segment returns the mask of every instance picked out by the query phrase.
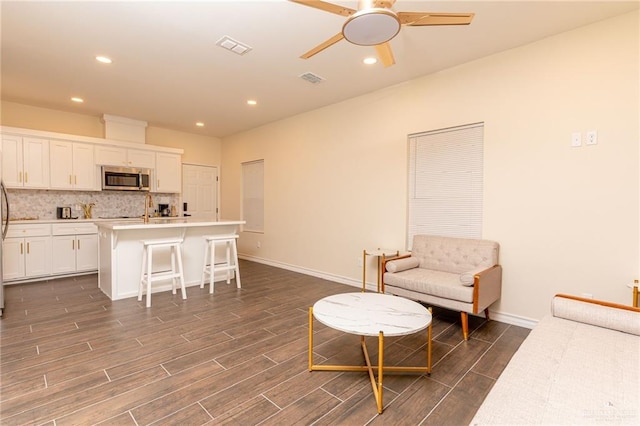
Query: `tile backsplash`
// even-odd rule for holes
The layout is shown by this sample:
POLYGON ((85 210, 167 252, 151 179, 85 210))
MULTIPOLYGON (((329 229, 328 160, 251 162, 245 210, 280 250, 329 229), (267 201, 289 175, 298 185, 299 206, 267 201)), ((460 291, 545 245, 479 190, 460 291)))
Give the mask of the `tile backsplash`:
MULTIPOLYGON (((70 191, 19 189, 7 189, 10 206, 10 219, 29 218, 37 218, 43 220, 56 219, 56 207, 72 207, 72 217, 84 218, 83 211, 79 204, 95 203, 92 212, 94 218, 127 216, 132 217, 144 215, 144 192, 130 191, 70 191)), ((156 210, 159 203, 175 205, 179 214, 179 194, 171 194, 153 193, 152 197, 156 210)))

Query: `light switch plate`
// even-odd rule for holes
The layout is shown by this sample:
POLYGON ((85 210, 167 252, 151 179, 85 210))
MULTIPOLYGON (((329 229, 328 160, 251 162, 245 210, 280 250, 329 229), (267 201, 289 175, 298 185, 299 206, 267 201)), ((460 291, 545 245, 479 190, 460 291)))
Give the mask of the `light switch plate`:
POLYGON ((586 145, 593 145, 597 144, 597 131, 595 130, 591 130, 593 131, 588 131, 586 134, 586 145))
POLYGON ((571 136, 571 146, 574 147, 580 147, 582 144, 581 137, 581 133, 579 132, 573 132, 571 136))

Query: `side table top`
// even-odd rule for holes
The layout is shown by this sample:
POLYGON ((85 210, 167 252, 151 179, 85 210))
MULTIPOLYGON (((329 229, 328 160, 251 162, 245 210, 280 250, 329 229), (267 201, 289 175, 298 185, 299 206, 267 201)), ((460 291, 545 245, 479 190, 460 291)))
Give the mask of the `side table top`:
POLYGON ((316 302, 313 307, 313 315, 318 321, 327 326, 347 333, 365 336, 377 336, 381 330, 385 336, 396 336, 412 334, 424 329, 431 323, 432 317, 429 311, 422 305, 414 301, 396 296, 378 293, 365 293, 359 292, 338 294, 326 297, 316 302))
POLYGON ((378 248, 376 249, 366 249, 365 251, 366 255, 370 256, 381 257, 382 255, 387 256, 393 256, 399 254, 399 250, 393 249, 378 248))

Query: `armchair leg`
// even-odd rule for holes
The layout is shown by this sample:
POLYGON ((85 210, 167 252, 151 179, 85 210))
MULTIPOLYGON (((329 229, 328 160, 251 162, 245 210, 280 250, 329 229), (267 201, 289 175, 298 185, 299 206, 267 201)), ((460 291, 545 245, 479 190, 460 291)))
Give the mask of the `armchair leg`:
POLYGON ((468 316, 467 312, 461 312, 461 320, 462 326, 463 338, 464 340, 468 340, 468 316))
POLYGON ((490 319, 489 313, 489 309, 487 308, 486 307, 484 311, 486 319, 488 322, 490 319))

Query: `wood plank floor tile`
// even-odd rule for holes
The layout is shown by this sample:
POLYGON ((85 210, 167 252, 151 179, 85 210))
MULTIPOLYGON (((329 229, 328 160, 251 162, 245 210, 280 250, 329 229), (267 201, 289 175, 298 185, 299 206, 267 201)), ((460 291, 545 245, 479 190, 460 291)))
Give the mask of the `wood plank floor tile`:
MULTIPOLYGON (((375 418, 370 424, 374 425, 397 424, 420 424, 444 397, 451 388, 427 377, 421 377, 414 382, 398 397, 389 402, 386 398, 383 407, 385 411, 382 415, 375 418)), ((458 424, 454 422, 444 422, 443 424, 458 424)))
POLYGON ((133 419, 130 414, 127 412, 106 420, 102 422, 96 423, 97 425, 104 426, 138 426, 133 419))
POLYGON ((493 344, 490 348, 480 359, 477 364, 473 367, 471 371, 494 379, 497 379, 504 369, 517 349, 528 335, 530 330, 519 327, 508 326, 504 333, 499 338, 499 344, 493 344))
POLYGON ((193 404, 153 423, 154 426, 160 426, 164 425, 168 426, 181 425, 190 425, 195 424, 197 425, 204 424, 213 420, 213 418, 198 404, 193 404))
MULTIPOLYGON (((374 398, 369 380, 367 378, 367 385, 359 387, 357 392, 352 394, 339 405, 326 413, 314 423, 314 426, 357 425, 366 425, 379 416, 377 413, 377 406, 374 398)), ((387 399, 392 399, 398 396, 389 392, 387 399)), ((408 425, 408 423, 400 423, 403 425, 408 425)))
MULTIPOLYGON (((184 389, 196 382, 208 378, 212 378, 223 370, 215 363, 209 362, 175 375, 161 377, 157 380, 149 382, 128 391, 119 393, 111 397, 56 419, 57 425, 91 424, 114 417, 123 412, 129 412, 135 408, 151 402, 179 389, 184 389)), ((172 412, 176 412, 185 407, 173 405, 171 409, 172 412)))
POLYGON ((438 426, 445 424, 468 425, 491 388, 494 381, 486 377, 470 372, 463 377, 459 383, 440 403, 430 414, 422 424, 438 426))
POLYGON ((310 424, 322 417, 325 412, 329 411, 339 405, 341 401, 320 389, 316 389, 310 393, 303 396, 294 403, 286 407, 282 408, 279 412, 262 422, 263 425, 279 425, 310 424))
POLYGON ((434 365, 431 376, 434 379, 448 386, 454 386, 477 361, 490 346, 488 343, 477 340, 470 340, 462 342, 458 345, 442 359, 434 365))
POLYGON ((262 396, 258 396, 243 403, 238 403, 235 407, 224 414, 216 418, 211 424, 220 425, 246 425, 257 424, 277 413, 280 409, 271 402, 262 396))
POLYGON ((159 366, 127 377, 120 380, 110 382, 90 389, 90 391, 71 393, 64 397, 47 402, 30 410, 24 411, 19 414, 4 419, 4 411, 3 414, 3 423, 6 419, 7 424, 37 424, 54 419, 54 420, 70 414, 78 410, 78 407, 85 407, 110 398, 114 395, 125 393, 132 389, 138 388, 167 376, 167 373, 159 366))
POLYGON ((196 402, 201 402, 206 409, 205 400, 239 382, 255 376, 262 376, 268 368, 273 366, 272 362, 260 356, 254 360, 231 369, 222 371, 216 375, 195 381, 187 387, 174 390, 148 403, 131 410, 133 416, 138 424, 147 424, 171 414, 177 410, 196 402))

